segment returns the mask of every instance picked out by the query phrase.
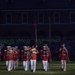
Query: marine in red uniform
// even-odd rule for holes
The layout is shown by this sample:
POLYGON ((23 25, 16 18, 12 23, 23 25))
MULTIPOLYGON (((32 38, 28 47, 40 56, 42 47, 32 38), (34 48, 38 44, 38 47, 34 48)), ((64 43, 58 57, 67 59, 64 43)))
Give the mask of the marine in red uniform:
POLYGON ((30 53, 29 48, 26 46, 22 47, 24 48, 21 52, 21 57, 23 61, 23 67, 25 71, 29 70, 29 65, 30 53))
POLYGON ((37 47, 33 46, 32 47, 30 51, 31 57, 30 59, 31 63, 31 72, 35 72, 36 68, 36 66, 37 54, 40 52, 35 48, 37 47))
POLYGON ((15 50, 17 51, 17 55, 16 59, 17 57, 16 64, 16 69, 18 69, 19 60, 20 54, 20 49, 19 51, 18 46, 15 46, 15 50))
POLYGON ((68 59, 69 61, 69 56, 68 51, 65 46, 64 44, 63 44, 59 51, 59 57, 61 61, 61 70, 66 71, 66 66, 68 59))
POLYGON ((17 67, 18 55, 19 55, 18 52, 14 46, 13 49, 13 66, 14 70, 18 68, 17 67))
POLYGON ((49 48, 45 46, 43 46, 43 48, 40 53, 41 59, 42 60, 43 70, 47 71, 48 69, 48 62, 51 61, 52 61, 51 56, 51 52, 49 48))
POLYGON ((7 48, 8 49, 4 50, 4 58, 6 62, 6 66, 8 71, 11 71, 12 69, 12 64, 13 56, 13 52, 11 46, 7 46, 7 48))

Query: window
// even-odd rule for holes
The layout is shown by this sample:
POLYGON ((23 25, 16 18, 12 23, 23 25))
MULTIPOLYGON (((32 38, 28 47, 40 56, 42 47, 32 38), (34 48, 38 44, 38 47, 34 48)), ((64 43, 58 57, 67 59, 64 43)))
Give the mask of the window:
POLYGON ((26 13, 22 13, 22 22, 23 24, 28 23, 28 14, 26 13))
POLYGON ((75 23, 75 12, 71 12, 70 15, 70 22, 75 23))
POLYGON ((6 0, 6 3, 13 3, 13 0, 6 0))
POLYGON ((6 22, 7 24, 11 24, 12 22, 12 14, 11 13, 7 13, 6 16, 6 22))
POLYGON ((54 23, 60 23, 60 13, 59 12, 55 12, 54 15, 54 23))
POLYGON ((44 13, 39 13, 38 16, 38 23, 44 23, 44 13))

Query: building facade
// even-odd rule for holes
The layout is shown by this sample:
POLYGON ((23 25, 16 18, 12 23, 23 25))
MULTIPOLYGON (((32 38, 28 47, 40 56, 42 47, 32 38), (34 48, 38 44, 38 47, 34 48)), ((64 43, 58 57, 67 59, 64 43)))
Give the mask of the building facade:
POLYGON ((34 20, 36 15, 36 21, 37 27, 38 37, 43 36, 43 37, 56 36, 64 37, 65 36, 75 36, 74 31, 75 33, 75 5, 74 0, 60 0, 62 1, 58 0, 0 0, 0 37, 12 37, 10 36, 16 37, 27 36, 34 37, 35 33, 34 35, 34 20), (49 19, 50 17, 50 21, 49 19))
MULTIPOLYGON (((36 19, 37 33, 38 39, 40 38, 45 39, 49 38, 58 37, 62 39, 65 39, 64 37, 71 37, 75 37, 75 0, 0 0, 0 38, 20 38, 22 37, 31 39, 29 38, 35 38, 35 33, 34 22, 36 19)), ((71 56, 75 56, 75 46, 74 48, 75 42, 74 44, 75 40, 74 38, 67 40, 68 39, 66 38, 66 44, 68 49, 71 54, 71 56)), ((59 45, 61 43, 53 43, 51 47, 52 47, 53 54, 54 53, 55 53, 54 55, 59 52, 58 51, 59 45)))

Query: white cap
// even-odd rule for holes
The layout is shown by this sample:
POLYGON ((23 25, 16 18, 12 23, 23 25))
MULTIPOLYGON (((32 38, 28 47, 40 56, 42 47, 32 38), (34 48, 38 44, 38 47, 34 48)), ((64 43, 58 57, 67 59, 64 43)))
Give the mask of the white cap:
POLYGON ((13 47, 11 48, 15 50, 17 48, 13 47))
POLYGON ((43 48, 46 48, 46 46, 43 46, 43 48))
POLYGON ((23 48, 27 48, 27 46, 23 46, 23 48))
POLYGON ((65 47, 65 44, 62 44, 63 47, 65 47))
POLYGON ((11 46, 7 46, 7 48, 11 48, 11 46))

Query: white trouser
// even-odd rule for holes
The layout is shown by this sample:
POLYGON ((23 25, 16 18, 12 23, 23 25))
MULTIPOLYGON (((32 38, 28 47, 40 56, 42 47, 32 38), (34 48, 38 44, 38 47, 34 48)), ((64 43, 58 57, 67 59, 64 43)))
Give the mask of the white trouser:
POLYGON ((13 66, 14 70, 17 69, 17 60, 15 61, 13 61, 13 66))
POLYGON ((28 70, 31 69, 31 61, 29 59, 28 66, 28 70))
POLYGON ((43 68, 46 72, 48 69, 48 61, 44 60, 42 60, 43 68))
POLYGON ((36 60, 32 60, 31 58, 31 71, 32 69, 34 73, 36 69, 36 60))
POLYGON ((12 62, 11 60, 8 61, 6 61, 6 67, 8 71, 12 71, 11 70, 12 64, 11 66, 12 62))
POLYGON ((28 61, 28 65, 27 68, 29 71, 30 65, 30 61, 28 61))
POLYGON ((6 69, 8 69, 8 61, 6 61, 6 69))
POLYGON ((14 61, 12 59, 11 61, 11 70, 12 70, 14 66, 12 65, 14 65, 14 61))
POLYGON ((66 71, 66 60, 61 60, 61 68, 64 70, 62 71, 66 71))
POLYGON ((28 61, 23 61, 23 67, 25 71, 29 70, 29 61, 27 60, 28 61))
POLYGON ((16 63, 16 68, 18 69, 19 58, 18 60, 17 58, 16 63))

